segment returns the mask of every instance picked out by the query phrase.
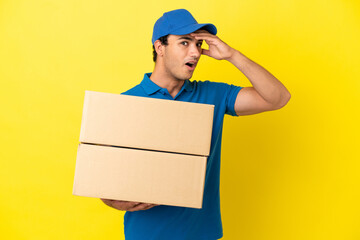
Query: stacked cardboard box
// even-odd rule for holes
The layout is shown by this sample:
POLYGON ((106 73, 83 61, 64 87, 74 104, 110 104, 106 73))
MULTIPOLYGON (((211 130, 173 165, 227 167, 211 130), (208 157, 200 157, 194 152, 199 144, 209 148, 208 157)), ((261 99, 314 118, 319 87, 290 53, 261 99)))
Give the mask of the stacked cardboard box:
POLYGON ((201 208, 202 205, 207 156, 209 155, 213 120, 214 105, 184 102, 97 92, 86 91, 81 125, 80 142, 77 155, 73 191, 73 195, 131 201, 196 208, 201 208))

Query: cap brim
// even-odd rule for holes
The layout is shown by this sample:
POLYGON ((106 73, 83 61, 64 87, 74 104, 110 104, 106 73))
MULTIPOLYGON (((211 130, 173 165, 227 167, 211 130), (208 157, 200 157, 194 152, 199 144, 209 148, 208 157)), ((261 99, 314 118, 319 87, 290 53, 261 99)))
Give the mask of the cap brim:
POLYGON ((171 34, 176 35, 183 35, 191 33, 201 28, 202 28, 212 34, 215 35, 217 34, 217 28, 212 24, 206 23, 208 24, 195 24, 189 25, 185 27, 181 28, 171 32, 171 34))

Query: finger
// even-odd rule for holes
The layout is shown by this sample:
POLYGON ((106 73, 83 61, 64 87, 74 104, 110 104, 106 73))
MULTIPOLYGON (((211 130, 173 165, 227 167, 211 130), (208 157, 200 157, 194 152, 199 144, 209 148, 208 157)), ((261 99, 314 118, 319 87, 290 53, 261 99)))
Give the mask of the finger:
POLYGON ((194 37, 198 40, 205 40, 206 44, 209 45, 217 45, 219 42, 218 43, 217 39, 214 39, 206 37, 203 38, 199 37, 194 37))
POLYGON ((104 202, 109 202, 110 200, 111 199, 106 199, 100 198, 100 200, 102 200, 104 202))
POLYGON ((189 34, 192 36, 205 36, 214 37, 218 37, 216 35, 209 33, 196 33, 194 32, 189 34))
POLYGON ((126 201, 116 200, 110 199, 106 199, 100 198, 104 203, 108 205, 112 205, 113 203, 118 202, 118 203, 121 202, 128 202, 126 201))
POLYGON ((102 201, 103 202, 108 206, 112 207, 112 204, 113 200, 108 199, 104 199, 100 198, 102 201))
POLYGON ((202 49, 202 52, 200 52, 204 55, 210 56, 209 53, 210 55, 210 51, 206 49, 202 49))
POLYGON ((143 210, 147 210, 156 206, 160 206, 157 204, 148 204, 150 205, 143 210))
POLYGON ((138 202, 124 201, 114 201, 112 204, 113 207, 120 210, 124 210, 127 211, 127 210, 132 208, 142 203, 138 202))
POLYGON ((144 210, 145 208, 149 206, 149 204, 145 203, 140 203, 140 204, 128 209, 127 211, 133 212, 134 211, 144 210))
POLYGON ((134 211, 147 210, 153 207, 158 206, 158 204, 151 204, 147 203, 143 203, 133 208, 128 210, 129 211, 134 211))
POLYGON ((195 38, 198 39, 202 39, 212 41, 210 40, 220 39, 215 35, 208 34, 202 33, 204 34, 200 33, 198 34, 189 34, 191 35, 195 38))
POLYGON ((116 201, 119 202, 128 202, 126 201, 112 199, 108 199, 100 198, 102 201, 107 202, 112 202, 116 201))

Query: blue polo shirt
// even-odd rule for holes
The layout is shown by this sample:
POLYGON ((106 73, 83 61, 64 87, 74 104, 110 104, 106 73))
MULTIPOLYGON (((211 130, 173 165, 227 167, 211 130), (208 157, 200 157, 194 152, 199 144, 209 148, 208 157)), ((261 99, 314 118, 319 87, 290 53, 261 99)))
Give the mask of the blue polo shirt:
POLYGON ((234 104, 238 93, 242 87, 222 83, 207 81, 186 80, 178 94, 173 98, 169 93, 166 88, 162 88, 156 84, 150 79, 151 73, 145 73, 144 77, 141 83, 121 94, 145 97, 209 104, 215 105, 210 153, 207 163, 202 209, 161 205, 150 209, 132 212, 126 212, 124 216, 124 231, 126 240, 215 240, 221 238, 223 235, 222 223, 220 211, 220 195, 219 191, 220 179, 220 161, 223 120, 225 114, 237 116, 234 108, 234 104))

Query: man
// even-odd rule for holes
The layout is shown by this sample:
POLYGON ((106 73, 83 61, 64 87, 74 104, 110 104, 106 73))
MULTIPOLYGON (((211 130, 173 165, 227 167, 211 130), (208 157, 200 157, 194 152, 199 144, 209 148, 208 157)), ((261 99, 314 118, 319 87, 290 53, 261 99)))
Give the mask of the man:
POLYGON ((219 182, 220 178, 220 158, 222 129, 224 114, 236 116, 253 114, 279 109, 286 105, 290 98, 290 94, 281 82, 263 68, 223 42, 220 38, 216 36, 217 30, 213 24, 199 24, 186 9, 177 9, 163 14, 155 23, 152 40, 154 52, 155 67, 153 73, 146 73, 141 83, 122 94, 154 98, 211 104, 215 105, 212 137, 210 153, 208 157, 202 209, 198 209, 170 206, 102 199, 105 204, 119 210, 125 210, 124 223, 125 239, 130 240, 216 240, 223 236, 220 208, 219 182), (241 87, 222 83, 206 81, 189 81, 202 54, 220 60, 227 60, 240 70, 250 81, 254 87, 241 87), (200 48, 204 40, 209 46, 208 50, 200 48))

